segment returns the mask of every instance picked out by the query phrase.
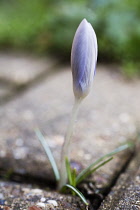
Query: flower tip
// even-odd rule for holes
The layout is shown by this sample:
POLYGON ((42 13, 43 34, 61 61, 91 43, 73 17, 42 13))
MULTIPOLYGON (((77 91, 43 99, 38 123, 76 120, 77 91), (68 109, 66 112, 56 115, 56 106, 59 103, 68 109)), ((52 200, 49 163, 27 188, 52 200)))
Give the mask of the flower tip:
POLYGON ((81 22, 81 24, 88 24, 88 22, 85 17, 81 22))
POLYGON ((82 21, 87 22, 88 22, 85 17, 82 21))

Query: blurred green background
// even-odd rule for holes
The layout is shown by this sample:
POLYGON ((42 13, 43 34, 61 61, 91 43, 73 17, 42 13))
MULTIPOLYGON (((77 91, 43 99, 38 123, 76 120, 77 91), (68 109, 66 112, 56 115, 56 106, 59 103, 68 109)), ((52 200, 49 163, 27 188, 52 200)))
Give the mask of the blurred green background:
POLYGON ((64 59, 69 61, 72 41, 76 28, 84 17, 93 25, 97 35, 99 48, 99 56, 98 60, 101 62, 106 62, 110 63, 114 62, 122 65, 123 72, 130 77, 140 75, 140 0, 65 0, 0 0, 0 49, 14 49, 27 50, 35 53, 44 54, 51 53, 64 59))

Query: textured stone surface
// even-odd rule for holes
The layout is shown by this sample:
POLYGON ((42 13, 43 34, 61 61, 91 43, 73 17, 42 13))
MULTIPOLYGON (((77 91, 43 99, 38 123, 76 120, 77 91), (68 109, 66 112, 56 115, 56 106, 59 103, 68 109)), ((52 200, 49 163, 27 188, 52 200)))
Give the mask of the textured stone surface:
POLYGON ((10 85, 6 82, 4 82, 0 80, 0 104, 4 99, 4 98, 8 97, 13 94, 13 91, 11 85, 10 85))
MULTIPOLYGON (((73 95, 70 68, 64 67, 61 72, 57 73, 51 77, 47 78, 23 94, 6 105, 0 107, 0 142, 1 146, 0 151, 0 167, 8 171, 10 169, 18 173, 31 175, 54 180, 54 179, 50 165, 38 140, 33 130, 38 127, 43 131, 45 136, 49 143, 58 164, 59 164, 60 153, 63 140, 73 102, 73 95)), ((72 159, 81 163, 83 168, 101 156, 111 151, 124 142, 129 138, 135 139, 137 126, 139 125, 140 113, 139 111, 140 101, 139 93, 140 85, 139 81, 131 82, 126 81, 115 71, 108 71, 109 67, 106 69, 102 67, 98 67, 96 76, 94 80, 93 89, 88 97, 84 101, 81 107, 78 118, 72 144, 72 159)), ((99 171, 94 177, 98 186, 101 187, 108 185, 121 170, 129 159, 131 154, 128 152, 123 152, 120 157, 118 156, 108 164, 101 169, 99 171)))
POLYGON ((34 56, 26 56, 19 53, 14 54, 9 53, 9 54, 0 53, 0 104, 8 100, 14 96, 20 91, 18 90, 24 90, 25 86, 30 85, 37 80, 38 80, 42 77, 46 76, 48 74, 52 71, 52 66, 54 67, 56 64, 56 60, 51 61, 53 60, 50 58, 38 58, 34 56))
MULTIPOLYGON (((54 178, 52 170, 48 160, 35 134, 34 129, 39 128, 44 134, 48 141, 58 165, 60 162, 60 153, 64 135, 68 122, 74 99, 72 89, 71 72, 69 67, 59 67, 60 72, 53 74, 55 63, 48 59, 39 59, 31 57, 24 57, 20 54, 16 56, 0 54, 0 102, 6 97, 16 96, 11 101, 4 105, 0 106, 0 173, 1 177, 14 180, 18 182, 23 181, 33 183, 37 183, 41 186, 45 187, 50 186, 54 187, 54 178), (28 84, 35 84, 19 94, 14 92, 21 87, 27 87, 28 84)), ((90 94, 83 102, 80 109, 72 142, 72 147, 71 158, 79 164, 83 168, 101 156, 111 151, 128 139, 135 140, 137 135, 137 131, 140 127, 140 111, 139 113, 140 101, 139 92, 140 88, 140 84, 139 80, 131 81, 127 81, 119 74, 118 69, 114 66, 99 66, 94 81, 93 89, 90 94)), ((113 210, 126 209, 140 209, 140 169, 139 152, 127 168, 127 164, 132 156, 131 151, 127 150, 118 155, 109 163, 101 169, 93 176, 90 177, 88 184, 84 183, 84 189, 87 190, 87 195, 94 209, 96 209, 100 201, 116 179, 120 176, 117 183, 100 207, 100 209, 109 209, 113 210), (96 181, 96 188, 94 185, 91 181, 96 181), (126 172, 122 173, 125 168, 126 172)), ((19 209, 26 209, 30 206, 29 210, 38 210, 44 206, 48 209, 85 209, 85 206, 80 202, 78 198, 70 196, 64 196, 54 192, 47 192, 40 189, 33 189, 32 186, 15 184, 8 182, 0 182, 0 208, 5 210, 11 208, 12 210, 19 209), (47 203, 48 199, 55 200, 58 204, 57 208, 47 203)), ((140 148, 137 148, 138 152, 140 148)))
POLYGON ((84 210, 87 208, 86 207, 78 197, 74 196, 67 195, 61 194, 55 192, 47 191, 40 189, 36 187, 33 188, 31 185, 19 184, 21 185, 8 182, 0 182, 0 209, 3 210, 51 210, 49 209, 56 210, 84 210))
POLYGON ((48 58, 39 58, 31 56, 26 56, 19 53, 13 54, 2 54, 1 52, 0 57, 0 78, 1 80, 5 80, 13 84, 18 86, 20 85, 24 85, 31 81, 37 77, 42 73, 52 67, 52 63, 54 65, 56 61, 52 60, 48 58))
POLYGON ((117 182, 107 197, 103 202, 100 207, 99 210, 125 210, 139 210, 140 208, 140 152, 139 154, 140 145, 137 149, 137 155, 131 163, 125 172, 126 173, 122 173, 117 182))

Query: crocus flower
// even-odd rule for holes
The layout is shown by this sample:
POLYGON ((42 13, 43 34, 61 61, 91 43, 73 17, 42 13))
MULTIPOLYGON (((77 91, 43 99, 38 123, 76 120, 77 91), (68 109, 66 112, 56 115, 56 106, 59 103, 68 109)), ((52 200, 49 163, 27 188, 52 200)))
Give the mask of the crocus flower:
POLYGON ((73 79, 73 88, 74 94, 77 99, 83 98, 88 95, 89 92, 92 84, 95 71, 96 67, 97 57, 97 42, 96 35, 90 23, 88 23, 86 19, 83 19, 83 20, 80 24, 75 34, 72 46, 71 57, 71 63, 73 79))
POLYGON ((85 18, 80 24, 76 32, 73 42, 71 56, 71 62, 73 78, 73 88, 75 96, 75 101, 72 112, 71 116, 66 133, 63 145, 62 147, 61 158, 60 179, 58 188, 61 189, 63 185, 65 185, 67 181, 67 172, 65 162, 67 157, 69 160, 70 148, 71 138, 73 133, 75 121, 76 121, 77 115, 81 102, 83 99, 89 92, 92 84, 93 78, 95 71, 97 59, 97 41, 95 33, 90 23, 88 23, 85 18))

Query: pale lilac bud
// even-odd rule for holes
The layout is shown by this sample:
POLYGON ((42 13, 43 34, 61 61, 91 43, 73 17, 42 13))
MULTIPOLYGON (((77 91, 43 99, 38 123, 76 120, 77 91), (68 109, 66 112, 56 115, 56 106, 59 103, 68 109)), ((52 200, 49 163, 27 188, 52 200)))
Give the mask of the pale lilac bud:
POLYGON ((92 84, 95 71, 96 67, 97 57, 97 42, 96 35, 90 23, 88 23, 85 18, 80 24, 75 34, 72 46, 71 57, 71 63, 73 79, 73 86, 74 94, 77 99, 83 98, 87 96, 90 90, 92 84))

